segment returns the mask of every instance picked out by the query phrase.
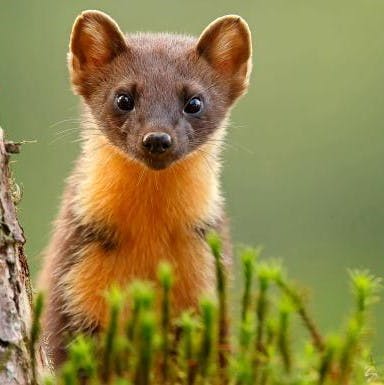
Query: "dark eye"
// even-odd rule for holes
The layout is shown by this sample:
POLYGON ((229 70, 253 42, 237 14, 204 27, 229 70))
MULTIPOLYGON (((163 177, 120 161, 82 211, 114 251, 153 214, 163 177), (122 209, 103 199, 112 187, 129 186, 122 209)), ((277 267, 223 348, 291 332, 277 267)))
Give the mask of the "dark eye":
POLYGON ((195 115, 199 113, 202 110, 203 104, 202 100, 198 97, 193 97, 185 104, 184 108, 184 112, 191 115, 195 115))
POLYGON ((116 97, 116 104, 118 108, 122 111, 132 111, 134 108, 134 100, 132 96, 128 94, 118 94, 116 97))

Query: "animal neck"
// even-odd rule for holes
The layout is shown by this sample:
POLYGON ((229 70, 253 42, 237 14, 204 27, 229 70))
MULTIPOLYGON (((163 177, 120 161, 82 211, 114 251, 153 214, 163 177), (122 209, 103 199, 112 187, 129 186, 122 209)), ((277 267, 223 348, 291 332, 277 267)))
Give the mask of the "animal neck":
POLYGON ((78 206, 82 218, 86 221, 96 221, 117 229, 124 234, 128 232, 141 233, 143 228, 152 229, 156 234, 163 231, 171 232, 181 226, 195 226, 202 222, 213 222, 219 213, 222 200, 219 188, 220 163, 218 158, 220 149, 216 146, 209 142, 180 161, 175 163, 166 169, 158 171, 149 169, 144 165, 129 157, 110 143, 103 136, 93 136, 85 140, 79 175, 78 206))

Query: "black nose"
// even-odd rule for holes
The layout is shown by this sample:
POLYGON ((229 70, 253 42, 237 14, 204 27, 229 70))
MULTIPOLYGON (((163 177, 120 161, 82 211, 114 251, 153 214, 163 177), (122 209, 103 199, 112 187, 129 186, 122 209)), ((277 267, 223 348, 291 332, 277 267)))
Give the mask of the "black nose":
POLYGON ((143 146, 152 154, 159 154, 163 153, 169 149, 171 147, 172 143, 172 139, 170 135, 166 133, 162 132, 151 132, 146 134, 143 138, 143 146))

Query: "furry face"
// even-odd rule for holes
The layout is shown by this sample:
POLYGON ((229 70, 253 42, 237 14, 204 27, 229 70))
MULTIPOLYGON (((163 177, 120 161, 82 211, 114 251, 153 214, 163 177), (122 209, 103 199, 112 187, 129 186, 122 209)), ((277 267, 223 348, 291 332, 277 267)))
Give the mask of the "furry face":
POLYGON ((245 22, 237 16, 226 16, 215 21, 203 32, 199 39, 180 35, 162 34, 136 34, 124 36, 115 22, 104 13, 93 11, 86 11, 75 21, 70 42, 69 67, 74 88, 77 93, 83 96, 87 111, 103 135, 128 156, 139 161, 151 169, 163 169, 182 159, 208 141, 213 140, 212 136, 222 125, 232 104, 247 89, 250 70, 251 44, 249 31, 245 22))

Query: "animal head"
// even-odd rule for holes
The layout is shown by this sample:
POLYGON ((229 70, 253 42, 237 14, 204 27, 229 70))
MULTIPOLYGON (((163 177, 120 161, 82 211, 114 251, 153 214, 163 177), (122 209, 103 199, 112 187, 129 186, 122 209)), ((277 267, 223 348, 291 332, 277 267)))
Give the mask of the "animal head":
POLYGON ((247 89, 251 70, 251 35, 246 22, 238 16, 224 16, 211 23, 198 38, 188 36, 164 33, 141 33, 124 35, 114 20, 104 13, 97 11, 85 11, 75 20, 71 35, 68 62, 73 88, 77 94, 81 95, 99 131, 129 157, 137 160, 153 169, 163 169, 184 158, 212 139, 223 124, 232 105, 247 89))

